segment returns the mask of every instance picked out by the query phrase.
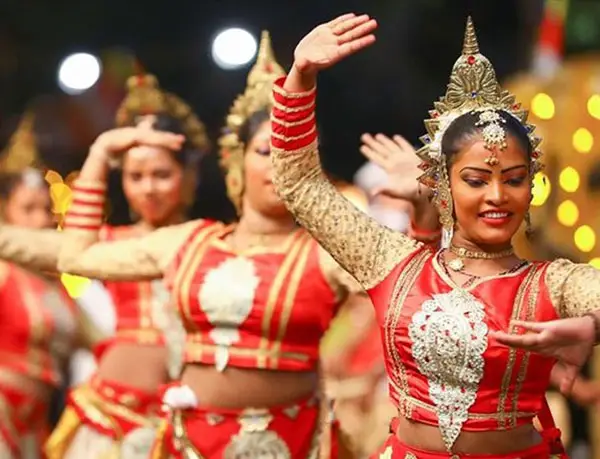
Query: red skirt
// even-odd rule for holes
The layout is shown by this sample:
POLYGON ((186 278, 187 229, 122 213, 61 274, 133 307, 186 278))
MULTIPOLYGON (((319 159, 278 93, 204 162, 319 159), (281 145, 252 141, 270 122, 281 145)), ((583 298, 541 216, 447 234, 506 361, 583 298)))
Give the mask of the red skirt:
POLYGON ((489 454, 480 455, 474 454, 459 454, 425 451, 414 448, 404 444, 399 440, 395 434, 391 434, 382 449, 370 458, 374 459, 559 459, 560 455, 552 455, 548 445, 544 443, 525 450, 513 453, 497 455, 489 454))
POLYGON ((9 385, 0 383, 0 441, 16 458, 21 456, 20 450, 22 438, 26 436, 31 437, 36 443, 35 448, 39 450, 41 456, 42 446, 48 434, 47 416, 48 410, 48 405, 46 400, 41 399, 37 396, 18 389, 9 385))
POLYGON ((65 409, 57 426, 50 437, 45 448, 47 456, 51 459, 62 458, 70 446, 80 426, 87 426, 103 436, 108 437, 118 442, 122 441, 129 433, 139 428, 157 426, 160 419, 161 413, 161 401, 158 393, 152 393, 110 381, 103 380, 94 376, 90 381, 71 391, 65 409))
POLYGON ((153 448, 151 459, 226 459, 238 457, 276 457, 280 459, 307 459, 320 449, 321 435, 321 421, 319 401, 315 396, 294 405, 261 409, 252 409, 236 410, 200 408, 173 410, 160 428, 157 440, 153 448))

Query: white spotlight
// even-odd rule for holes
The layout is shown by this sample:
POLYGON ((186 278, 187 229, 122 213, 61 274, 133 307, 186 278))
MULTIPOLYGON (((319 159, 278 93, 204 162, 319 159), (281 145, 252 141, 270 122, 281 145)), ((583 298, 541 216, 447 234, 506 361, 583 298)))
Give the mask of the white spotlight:
POLYGON ((88 53, 77 53, 68 56, 60 63, 58 73, 58 83, 61 89, 66 93, 72 95, 80 94, 91 88, 99 79, 101 72, 101 64, 98 58, 88 53))
POLYGON ((212 57, 216 64, 223 69, 229 70, 244 66, 253 59, 257 51, 257 40, 247 31, 240 28, 229 28, 219 33, 214 40, 212 46, 212 57))

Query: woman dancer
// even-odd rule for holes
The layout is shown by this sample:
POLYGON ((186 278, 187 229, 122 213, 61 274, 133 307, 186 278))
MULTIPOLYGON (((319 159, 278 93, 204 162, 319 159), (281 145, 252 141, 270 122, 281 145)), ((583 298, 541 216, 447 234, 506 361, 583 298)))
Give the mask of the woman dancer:
MULTIPOLYGON (((150 447, 155 435, 154 431, 159 419, 161 402, 159 392, 161 386, 179 375, 184 332, 179 320, 167 306, 169 296, 160 282, 107 282, 106 286, 112 296, 117 316, 117 331, 115 336, 97 347, 98 370, 88 383, 74 390, 69 397, 68 406, 46 447, 46 453, 50 459, 90 457, 134 457, 150 447)), ((131 77, 128 83, 129 93, 117 114, 117 123, 123 127, 119 132, 129 137, 132 143, 145 145, 128 152, 120 158, 123 189, 133 212, 139 216, 139 221, 130 226, 114 227, 103 224, 100 233, 102 240, 119 240, 134 239, 159 227, 184 221, 186 212, 194 197, 196 168, 200 153, 206 151, 208 144, 203 127, 187 105, 172 94, 161 92, 153 75, 131 77), (182 149, 175 154, 162 144, 163 136, 177 139, 177 147, 182 149)), ((28 232, 6 225, 0 228, 0 258, 48 270, 56 268, 58 252, 66 234, 55 232, 28 232)), ((106 181, 110 161, 92 148, 83 169, 92 172, 106 181)), ((93 195, 88 201, 103 202, 105 196, 93 195)), ((74 196, 75 209, 80 198, 74 196)), ((102 218, 102 210, 96 216, 102 218)))
MULTIPOLYGON (((238 223, 229 226, 203 220, 160 230, 147 236, 127 241, 99 242, 97 210, 103 205, 92 199, 106 186, 98 176, 83 169, 76 188, 79 203, 67 219, 71 243, 63 248, 58 267, 65 272, 114 280, 165 277, 187 329, 185 367, 180 384, 165 392, 164 401, 172 409, 168 424, 154 450, 153 457, 200 458, 256 457, 263 454, 284 458, 314 457, 318 450, 320 420, 329 414, 317 402, 319 342, 341 302, 356 284, 348 285, 348 277, 295 222, 276 195, 271 180, 269 114, 273 81, 284 73, 273 57, 267 33, 262 37, 258 60, 249 74, 246 92, 236 100, 227 119, 227 130, 221 141, 221 152, 229 195, 241 215, 238 223)), ((115 133, 97 143, 92 149, 107 156, 117 155, 131 145, 115 133)))
POLYGON ((459 458, 547 458, 554 454, 564 454, 544 399, 552 367, 558 357, 568 368, 562 386, 568 390, 578 367, 582 365, 594 344, 599 273, 592 267, 559 260, 549 263, 529 263, 514 256, 510 240, 527 216, 533 175, 539 168, 539 139, 533 135, 533 127, 526 122, 527 114, 497 82, 491 63, 479 51, 472 22, 468 22, 463 51, 454 66, 446 95, 439 100, 426 123, 428 133, 418 154, 426 171, 420 180, 431 188, 441 219, 444 249, 435 251, 381 226, 348 204, 324 179, 319 162, 314 114, 316 73, 374 42, 375 21, 366 16, 349 14, 317 27, 300 42, 295 52, 295 63, 289 75, 274 84, 272 152, 277 190, 297 219, 365 287, 374 303, 382 329, 391 394, 399 412, 380 457, 391 458, 459 458), (545 430, 540 438, 532 423, 537 414, 545 430), (522 346, 526 349, 509 349, 501 343, 522 346), (537 355, 530 350, 543 351, 552 356, 537 355), (539 333, 521 335, 523 328, 539 333))
MULTIPOLYGON (((41 459, 44 440, 49 430, 48 420, 51 397, 61 385, 70 353, 77 347, 91 348, 101 337, 67 294, 58 280, 39 273, 23 269, 12 264, 0 262, 0 457, 8 459, 41 459)), ((16 228, 51 228, 54 224, 49 189, 40 171, 30 168, 38 163, 33 131, 33 115, 27 114, 21 123, 10 144, 8 153, 2 158, 0 178, 0 219, 16 228)))

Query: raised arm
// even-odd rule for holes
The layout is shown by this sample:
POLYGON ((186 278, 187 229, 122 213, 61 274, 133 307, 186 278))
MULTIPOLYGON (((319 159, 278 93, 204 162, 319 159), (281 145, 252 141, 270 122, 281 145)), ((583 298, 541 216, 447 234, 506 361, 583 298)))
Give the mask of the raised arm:
POLYGON ((111 157, 129 148, 140 145, 160 146, 175 150, 180 148, 182 137, 170 133, 138 128, 120 128, 102 134, 90 149, 90 153, 78 179, 73 188, 73 202, 65 219, 65 234, 69 238, 62 243, 57 269, 66 273, 103 280, 148 280, 162 277, 166 268, 178 250, 196 228, 203 223, 198 221, 160 229, 141 237, 119 241, 99 242, 99 232, 102 222, 106 188, 105 179, 111 157))
POLYGON ((360 211, 342 196, 328 180, 322 170, 318 153, 315 115, 315 79, 316 71, 331 65, 355 50, 354 46, 360 46, 361 38, 351 39, 352 34, 363 38, 363 47, 371 41, 365 34, 374 29, 374 22, 364 17, 345 15, 327 24, 320 25, 304 38, 296 50, 296 61, 288 77, 277 82, 274 87, 274 105, 272 113, 272 157, 274 168, 274 182, 280 196, 301 225, 305 227, 345 270, 354 276, 365 289, 370 289, 383 280, 401 259, 417 249, 419 245, 405 236, 380 225, 360 211))
POLYGON ((56 268, 58 256, 64 238, 62 233, 54 229, 33 229, 25 228, 9 225, 0 224, 0 259, 20 265, 25 268, 34 270, 54 272, 56 268))

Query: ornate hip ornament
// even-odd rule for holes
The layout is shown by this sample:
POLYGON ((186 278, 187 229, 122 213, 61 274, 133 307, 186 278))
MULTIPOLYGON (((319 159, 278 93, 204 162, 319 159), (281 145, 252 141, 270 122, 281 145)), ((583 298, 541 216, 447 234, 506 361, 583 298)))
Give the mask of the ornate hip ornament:
POLYGON ((475 401, 478 388, 484 372, 484 361, 483 354, 487 347, 487 336, 488 328, 484 321, 484 305, 468 292, 461 289, 454 289, 450 293, 435 295, 431 299, 424 302, 421 310, 415 313, 409 326, 409 335, 412 342, 412 353, 421 373, 428 378, 430 397, 435 406, 441 432, 446 448, 450 451, 468 417, 468 411, 475 401))
POLYGON ((201 310, 205 313, 211 324, 215 327, 210 333, 210 337, 218 347, 215 358, 215 366, 220 372, 225 369, 229 360, 229 347, 240 339, 238 328, 248 317, 253 308, 256 291, 260 281, 257 275, 255 266, 252 260, 243 257, 229 258, 212 270, 206 275, 199 293, 199 302, 201 310))

